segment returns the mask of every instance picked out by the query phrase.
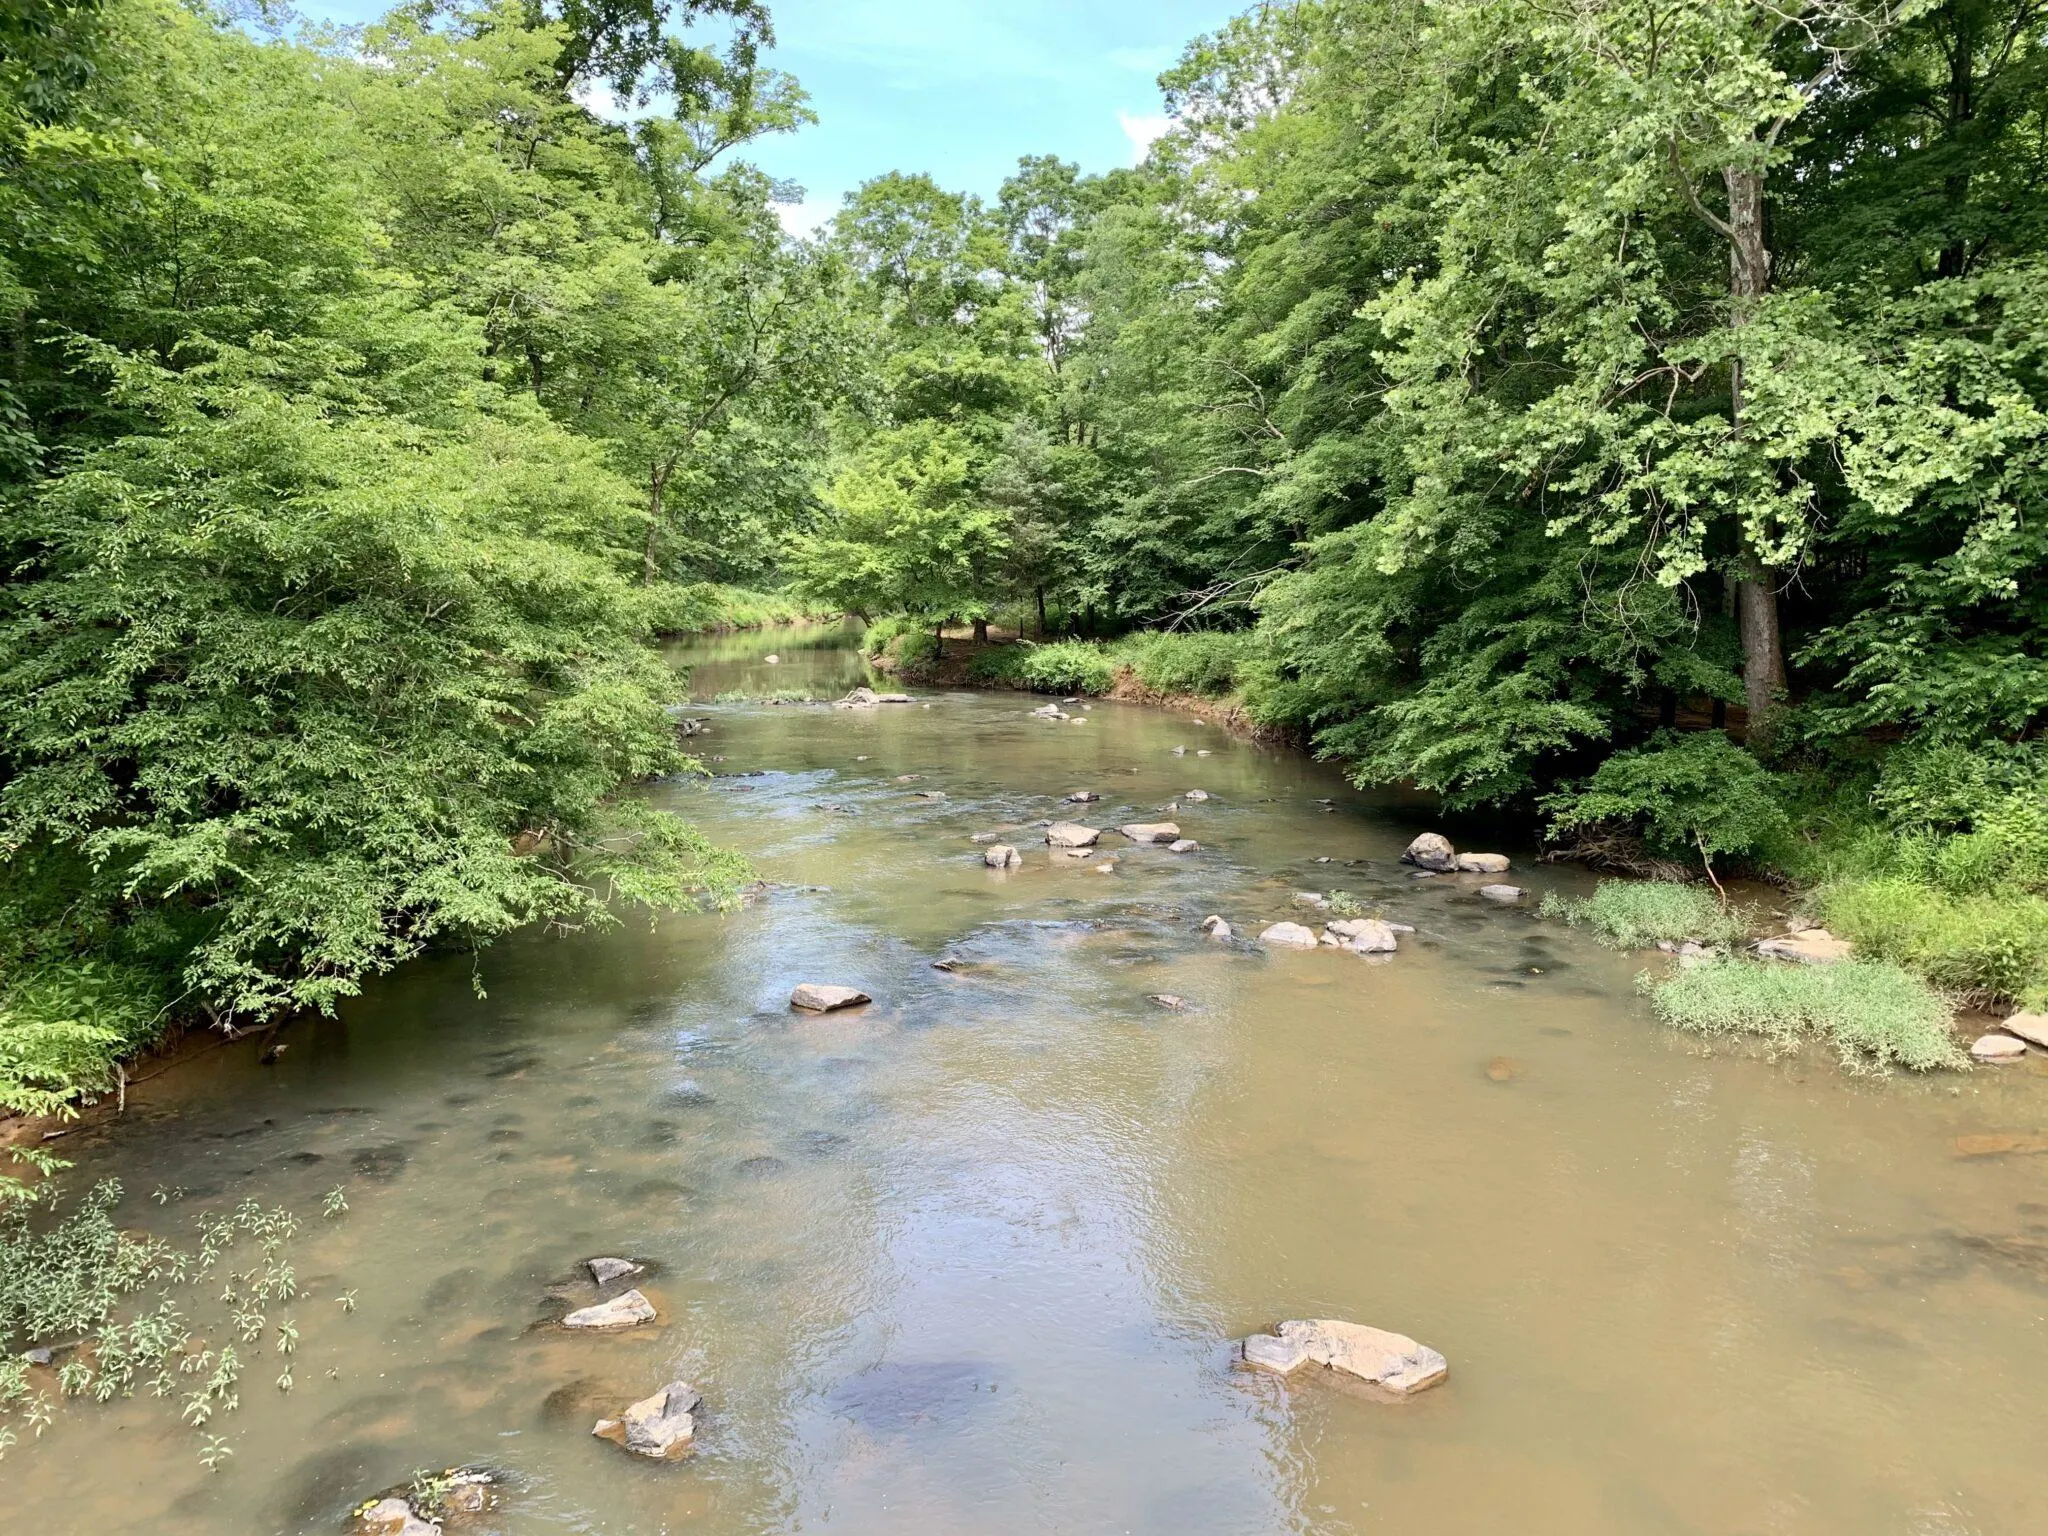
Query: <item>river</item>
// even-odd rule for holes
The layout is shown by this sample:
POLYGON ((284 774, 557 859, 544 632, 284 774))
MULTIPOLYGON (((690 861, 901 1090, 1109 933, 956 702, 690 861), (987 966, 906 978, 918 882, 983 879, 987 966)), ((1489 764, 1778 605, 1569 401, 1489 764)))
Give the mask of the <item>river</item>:
MULTIPOLYGON (((279 1394, 259 1360, 221 1428, 235 1455, 210 1474, 163 1403, 74 1404, 0 1464, 10 1529, 54 1532, 337 1533, 351 1504, 423 1467, 484 1463, 508 1476, 503 1532, 1016 1534, 1613 1533, 2003 1534, 2048 1526, 2048 1479, 2035 1441, 2048 1401, 2048 1157, 1961 1155, 1958 1136, 2048 1129, 2042 1064, 1918 1080, 1849 1078, 1822 1054, 1772 1061, 1661 1029, 1632 984, 1645 962, 1395 862, 1424 815, 1350 790, 1335 769, 1151 708, 1098 701, 1080 726, 1034 720, 1021 694, 924 693, 876 711, 706 702, 715 778, 661 784, 656 797, 751 857, 773 889, 741 911, 518 940, 405 967, 328 1020, 292 1026, 275 1066, 230 1045, 139 1086, 124 1116, 71 1138, 72 1182, 122 1177, 133 1218, 173 1229, 194 1210, 251 1195, 304 1213, 295 1389, 279 1394), (1232 1368, 1231 1340, 1283 1317, 1344 1317, 1410 1333, 1450 1358, 1447 1384, 1399 1404, 1232 1368), (1245 933, 1301 911, 1291 893, 1339 888, 1418 928, 1389 961, 1207 942, 1196 925, 1214 911, 1245 933), (705 1395, 695 1454, 650 1464, 589 1436, 592 1419, 681 1375, 705 1395), (647 1260, 657 1324, 602 1338, 554 1329, 579 1260, 601 1253, 647 1260), (1123 846, 1112 872, 1048 856, 1033 825, 1085 787, 1091 826, 1147 819, 1194 787, 1173 816, 1199 852, 1123 846), (785 1005, 798 981, 853 983, 877 1000, 860 1013, 802 1017, 785 1005), (990 871, 972 833, 1015 826, 1024 868, 990 871), (187 1191, 161 1213, 140 1197, 157 1186, 187 1191), (317 1215, 338 1184, 347 1214, 317 1215)), ((721 637, 677 648, 699 698, 768 687, 833 695, 862 675, 847 634, 821 630, 721 637)), ((1504 846, 1526 886, 1583 892, 1590 880, 1504 846)))

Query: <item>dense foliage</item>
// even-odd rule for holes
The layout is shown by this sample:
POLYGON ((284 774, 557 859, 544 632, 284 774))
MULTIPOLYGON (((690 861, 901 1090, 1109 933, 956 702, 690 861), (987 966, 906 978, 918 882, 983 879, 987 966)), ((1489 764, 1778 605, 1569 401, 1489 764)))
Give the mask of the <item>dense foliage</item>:
POLYGON ((45 1111, 109 1083, 115 1057, 183 1015, 245 1025, 349 995, 364 977, 439 943, 474 945, 529 921, 602 922, 618 898, 675 906, 730 898, 743 867, 673 819, 640 811, 621 786, 687 767, 665 709, 677 686, 645 642, 655 625, 716 621, 717 580, 756 573, 804 499, 859 313, 839 297, 833 257, 783 237, 765 178, 720 153, 806 115, 794 85, 758 64, 766 14, 738 3, 569 7, 407 5, 362 31, 268 36, 258 15, 152 0, 27 0, 0 30, 0 302, 9 346, 0 393, 0 912, 0 1102, 45 1111), (576 102, 592 82, 675 93, 676 112, 620 127, 576 102), (685 47, 660 30, 702 11, 726 15, 727 48, 685 47))

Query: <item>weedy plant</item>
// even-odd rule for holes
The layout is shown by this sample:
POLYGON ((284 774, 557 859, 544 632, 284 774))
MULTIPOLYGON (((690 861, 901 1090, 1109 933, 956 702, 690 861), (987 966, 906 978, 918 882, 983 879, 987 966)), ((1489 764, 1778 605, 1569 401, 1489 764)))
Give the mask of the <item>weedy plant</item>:
POLYGON ((1673 1026, 1706 1036, 1757 1036, 1784 1050, 1807 1038, 1821 1039, 1834 1046, 1845 1068, 1866 1073, 1897 1066, 1916 1071, 1960 1067, 1967 1064, 1950 1031, 1952 1011, 1948 1003, 1917 976, 1888 961, 1849 960, 1821 967, 1729 959, 1697 965, 1661 979, 1645 974, 1638 979, 1659 1018, 1673 1026))
POLYGON ((17 1441, 22 1427, 39 1434, 54 1418, 58 1403, 33 1379, 24 1351, 40 1344, 64 1356, 56 1374, 58 1395, 107 1402, 146 1387, 153 1396, 176 1399, 180 1418, 203 1437, 200 1459, 211 1469, 232 1453, 219 1436, 207 1432, 216 1415, 236 1408, 244 1359, 238 1343, 253 1356, 266 1327, 273 1328, 284 1368, 277 1385, 288 1391, 299 1331, 291 1315, 270 1316, 297 1298, 299 1284, 288 1251, 299 1225, 291 1212, 245 1200, 230 1211, 201 1217, 192 1249, 153 1235, 123 1231, 113 1220, 122 1188, 111 1179, 95 1185, 64 1215, 55 1196, 38 1190, 0 1209, 0 1455, 17 1441), (217 1281, 221 1288, 210 1301, 204 1294, 217 1281))
POLYGON ((1749 913, 1725 906, 1704 888, 1657 881, 1611 881, 1601 881, 1590 898, 1573 900, 1552 892, 1545 896, 1538 913, 1589 928, 1604 942, 1616 948, 1638 948, 1690 939, 1712 946, 1738 944, 1746 938, 1750 927, 1749 913))

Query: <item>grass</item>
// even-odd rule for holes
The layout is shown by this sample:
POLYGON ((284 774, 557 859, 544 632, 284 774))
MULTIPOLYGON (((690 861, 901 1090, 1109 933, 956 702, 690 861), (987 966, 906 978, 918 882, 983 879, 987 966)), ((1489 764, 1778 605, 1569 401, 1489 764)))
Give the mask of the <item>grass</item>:
POLYGON ((1852 960, 1818 967, 1727 958, 1695 965, 1662 979, 1640 978, 1658 1017, 1669 1025, 1707 1036, 1755 1036, 1785 1050, 1810 1037, 1831 1044, 1848 1070, 1872 1073, 1893 1065, 1916 1071, 1960 1067, 1967 1061, 1950 1034, 1951 1007, 1924 981, 1897 964, 1880 960, 1852 960))
POLYGON ((1741 943, 1748 936, 1749 924, 1744 912, 1726 907, 1706 889, 1664 881, 1601 881, 1590 898, 1572 901, 1551 892, 1538 910, 1545 917, 1560 917, 1572 925, 1590 927, 1602 941, 1619 948, 1639 948, 1691 939, 1710 945, 1728 946, 1741 943))
POLYGON ((2048 899, 2022 889, 1960 896, 1904 876, 1837 879, 1819 887, 1815 903, 1831 932, 1850 940, 1859 953, 1908 967, 1936 985, 1982 1002, 2010 998, 2029 1008, 2048 1007, 2048 899))
POLYGON ((727 689, 714 696, 712 702, 720 704, 753 703, 788 704, 815 702, 816 696, 808 689, 790 688, 786 687, 753 691, 742 688, 727 689))

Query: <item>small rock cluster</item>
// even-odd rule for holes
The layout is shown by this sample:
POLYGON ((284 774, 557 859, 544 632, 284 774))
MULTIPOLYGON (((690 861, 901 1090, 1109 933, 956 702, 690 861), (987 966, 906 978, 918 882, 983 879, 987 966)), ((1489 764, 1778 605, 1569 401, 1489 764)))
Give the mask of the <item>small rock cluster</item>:
POLYGON ((1990 1064, 2009 1064, 2024 1059, 2029 1046, 2048 1051, 2048 1013, 2020 1012, 2005 1019, 1997 1031, 1985 1034, 1971 1044, 1970 1053, 1975 1060, 1990 1064))

